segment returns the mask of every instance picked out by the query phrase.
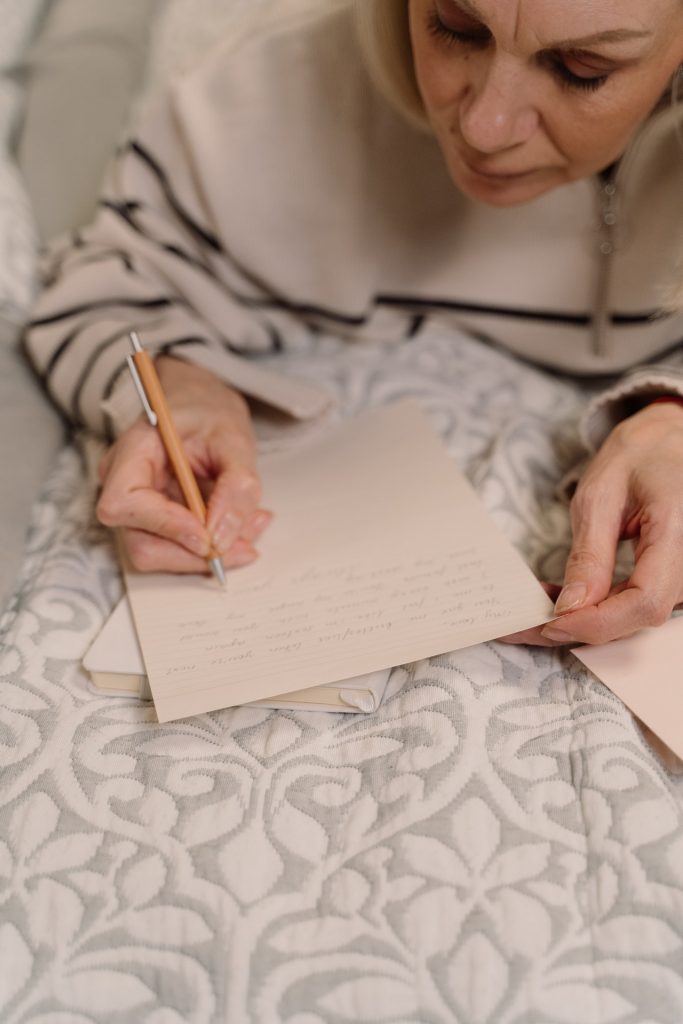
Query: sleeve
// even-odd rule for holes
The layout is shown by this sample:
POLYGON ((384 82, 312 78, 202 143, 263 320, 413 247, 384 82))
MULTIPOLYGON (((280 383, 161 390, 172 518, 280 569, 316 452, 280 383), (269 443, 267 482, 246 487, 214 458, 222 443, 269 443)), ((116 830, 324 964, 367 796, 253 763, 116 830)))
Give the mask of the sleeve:
POLYGON ((582 443, 591 455, 597 451, 615 426, 621 421, 645 406, 656 397, 671 395, 683 398, 683 353, 677 352, 667 363, 653 364, 639 367, 618 380, 613 386, 599 393, 590 401, 582 415, 579 424, 579 432, 582 443))
POLYGON ((611 431, 619 422, 638 411, 655 398, 666 395, 671 395, 683 398, 683 353, 678 353, 678 359, 675 355, 665 364, 654 364, 640 367, 620 378, 613 386, 598 393, 589 401, 579 420, 578 429, 580 443, 583 448, 583 455, 577 454, 577 461, 563 476, 555 488, 556 495, 562 502, 569 502, 592 456, 596 453, 611 431))
MULTIPOLYGON (((202 365, 231 385, 300 419, 318 415, 330 404, 331 396, 309 383, 276 373, 256 358, 271 355, 311 330, 284 298, 269 294, 257 278, 234 261, 212 219, 193 167, 193 154, 169 95, 157 101, 142 120, 137 136, 121 147, 109 171, 95 220, 89 227, 52 245, 45 256, 43 271, 44 288, 24 336, 25 349, 50 396, 70 422, 111 438, 127 428, 141 412, 125 361, 130 350, 129 331, 137 330, 146 348, 154 354, 169 354, 202 365)), ((217 139, 217 160, 228 153, 228 142, 217 139)))

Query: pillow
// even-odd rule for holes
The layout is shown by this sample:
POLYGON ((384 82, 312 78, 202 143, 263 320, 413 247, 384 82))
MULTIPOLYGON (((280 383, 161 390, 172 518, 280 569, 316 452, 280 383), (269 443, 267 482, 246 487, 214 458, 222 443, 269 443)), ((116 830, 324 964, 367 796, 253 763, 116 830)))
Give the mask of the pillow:
POLYGON ((0 317, 11 323, 21 324, 33 299, 36 283, 36 233, 30 205, 12 154, 12 149, 22 101, 22 62, 28 45, 48 4, 48 0, 0 0, 0 133, 0 317))
MULTIPOLYGON (((129 116, 131 102, 139 88, 145 66, 151 29, 162 0, 55 0, 29 55, 24 119, 17 149, 18 161, 30 195, 41 239, 45 240, 92 220, 104 171, 129 116)), ((18 5, 17 0, 0 0, 6 3, 18 5)))
POLYGON ((22 564, 26 532, 31 516, 31 509, 46 479, 54 467, 56 457, 64 438, 64 427, 15 345, 16 333, 0 320, 0 616, 15 587, 15 578, 22 564))
POLYGON ((275 7, 282 0, 55 0, 28 58, 28 75, 24 119, 17 154, 34 210, 40 237, 44 240, 89 222, 93 216, 105 168, 127 124, 133 123, 132 108, 164 88, 169 78, 190 68, 242 15, 246 17, 269 2, 275 7))

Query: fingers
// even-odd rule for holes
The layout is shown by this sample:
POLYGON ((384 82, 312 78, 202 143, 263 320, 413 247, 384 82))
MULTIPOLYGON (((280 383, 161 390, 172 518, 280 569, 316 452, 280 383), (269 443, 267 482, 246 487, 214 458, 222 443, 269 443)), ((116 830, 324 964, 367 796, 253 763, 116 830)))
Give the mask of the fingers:
POLYGON ((538 646, 549 647, 562 646, 567 641, 554 641, 544 636, 542 631, 544 627, 539 626, 530 629, 498 638, 498 642, 509 644, 511 645, 522 644, 530 646, 538 646))
POLYGON ((144 424, 139 424, 123 435, 101 460, 99 471, 104 485, 97 506, 98 519, 107 526, 122 528, 123 541, 133 566, 140 571, 165 571, 185 573, 205 572, 208 556, 218 554, 227 568, 245 565, 259 556, 253 544, 270 523, 273 514, 257 506, 260 484, 253 465, 253 447, 250 436, 223 430, 221 439, 212 448, 208 441, 200 452, 195 451, 195 462, 219 474, 208 503, 217 525, 215 535, 187 509, 175 481, 168 473, 165 453, 157 433, 144 424))
POLYGON ((271 513, 258 508, 261 497, 261 484, 256 470, 253 440, 250 434, 219 432, 211 437, 209 443, 209 456, 215 476, 215 483, 210 496, 207 509, 207 529, 217 549, 221 552, 228 551, 239 537, 253 541, 262 533, 272 518, 271 513))
MULTIPOLYGON (((683 597, 683 421, 677 408, 675 416, 649 407, 615 427, 598 452, 580 484, 572 506, 573 545, 567 563, 565 584, 556 604, 557 619, 540 629, 540 637, 552 644, 602 644, 666 622, 683 597), (629 579, 610 588, 620 538, 637 538, 634 569, 629 579)), ((505 639, 509 642, 539 643, 539 631, 533 629, 505 639)))
POLYGON ((599 462, 593 474, 589 471, 578 489, 571 506, 573 541, 566 565, 564 585, 556 601, 555 612, 562 619, 532 631, 527 642, 536 644, 559 645, 582 642, 571 623, 567 624, 567 616, 572 618, 581 609, 586 609, 585 614, 596 615, 596 607, 610 593, 626 498, 625 482, 622 475, 613 473, 610 479, 601 468, 599 462))
POLYGON ((185 506, 173 501, 161 490, 166 478, 164 466, 165 458, 161 445, 155 432, 139 429, 122 438, 112 450, 105 468, 106 476, 96 510, 97 516, 103 524, 112 527, 123 527, 166 539, 182 546, 188 552, 200 558, 206 558, 211 547, 208 531, 185 506))
POLYGON ((255 474, 240 467, 231 467, 219 477, 209 500, 207 512, 207 529, 217 549, 221 551, 226 550, 246 531, 265 527, 262 516, 253 524, 257 514, 260 495, 260 487, 255 474))
POLYGON ((557 642, 600 644, 631 635, 641 629, 660 625, 667 621, 683 593, 683 549, 680 526, 675 515, 642 531, 636 557, 636 564, 630 579, 616 587, 605 600, 592 607, 583 608, 562 617, 543 629, 542 635, 557 642))
POLYGON ((564 586, 557 600, 555 611, 559 616, 583 607, 595 605, 607 596, 611 588, 617 548, 620 538, 626 494, 622 479, 605 479, 603 474, 598 483, 588 480, 577 492, 571 507, 573 542, 566 564, 564 586))
MULTIPOLYGON (((543 637, 542 632, 543 626, 538 626, 498 638, 499 642, 506 643, 512 645, 521 644, 535 646, 560 646, 560 644, 543 637)), ((551 599, 556 601, 562 588, 557 585, 541 581, 541 585, 551 599)))
POLYGON ((642 628, 661 624, 668 619, 670 612, 660 614, 639 588, 628 588, 619 594, 611 596, 597 605, 565 616, 542 629, 542 636, 559 644, 603 644, 615 639, 629 636, 642 628))
POLYGON ((683 440, 680 413, 675 417, 648 409, 626 419, 614 428, 593 460, 578 489, 572 508, 574 540, 567 567, 565 586, 555 608, 560 617, 541 631, 543 636, 556 642, 601 644, 665 622, 683 595, 683 516, 681 512, 683 440), (610 591, 609 584, 613 571, 617 544, 621 537, 638 538, 635 554, 635 567, 630 579, 610 591))
POLYGON ((273 513, 268 510, 259 508, 245 525, 241 531, 240 538, 252 542, 258 539, 273 519, 273 513))
MULTIPOLYGON (((161 571, 182 574, 206 574, 210 571, 206 558, 196 556, 174 542, 141 530, 125 529, 121 531, 122 541, 133 567, 140 572, 156 572, 161 571)), ((226 568, 237 568, 251 563, 257 556, 257 552, 246 540, 240 539, 230 549, 221 556, 221 560, 226 568)))
MULTIPOLYGON (((563 627, 567 621, 573 620, 573 616, 569 615, 546 625, 540 625, 536 627, 498 638, 499 642, 511 644, 523 644, 533 646, 556 647, 586 642, 568 633, 563 627), (558 627, 556 640, 546 635, 547 631, 554 629, 560 621, 562 627, 558 627)), ((556 599, 562 588, 543 582, 543 587, 552 599, 556 599)), ((620 593, 627 588, 628 583, 622 582, 611 589, 610 596, 620 593)))

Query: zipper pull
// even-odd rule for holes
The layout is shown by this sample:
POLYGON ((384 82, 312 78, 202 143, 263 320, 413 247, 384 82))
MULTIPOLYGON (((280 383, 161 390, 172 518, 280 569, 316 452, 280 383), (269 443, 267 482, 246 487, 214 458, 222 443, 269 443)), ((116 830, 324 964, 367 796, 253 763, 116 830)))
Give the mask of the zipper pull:
POLYGON ((602 189, 604 200, 602 208, 603 238, 603 243, 601 246, 601 252, 605 255, 611 255, 614 250, 614 229, 617 223, 617 187, 613 180, 607 182, 602 189))
POLYGON ((615 241, 615 229, 618 221, 617 204, 617 187, 613 178, 601 185, 601 225, 599 251, 602 258, 599 262, 593 323, 593 353, 598 357, 604 358, 607 354, 607 337, 609 325, 609 296, 612 262, 616 246, 615 241))

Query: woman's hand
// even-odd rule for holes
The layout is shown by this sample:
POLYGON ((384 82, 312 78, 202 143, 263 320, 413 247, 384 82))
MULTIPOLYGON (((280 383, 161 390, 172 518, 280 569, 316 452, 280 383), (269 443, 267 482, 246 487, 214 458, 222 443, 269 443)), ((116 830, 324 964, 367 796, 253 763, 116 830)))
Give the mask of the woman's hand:
POLYGON ((248 408, 243 398, 208 372, 177 359, 160 357, 155 364, 176 426, 207 505, 207 524, 203 526, 185 505, 157 430, 142 418, 119 438, 102 459, 99 469, 102 490, 97 507, 98 519, 107 526, 122 528, 123 542, 134 567, 141 571, 168 571, 178 573, 206 573, 209 552, 219 554, 226 567, 245 565, 258 556, 253 543, 270 521, 272 514, 259 508, 260 485, 255 466, 255 445, 248 408))
POLYGON ((683 407, 672 403, 652 404, 616 426, 590 464, 577 489, 571 508, 573 543, 567 562, 564 587, 555 606, 559 621, 504 638, 507 642, 543 645, 576 644, 600 644, 635 633, 642 628, 663 624, 683 597, 683 407), (612 587, 617 545, 621 539, 633 539, 636 565, 629 579, 612 587))

